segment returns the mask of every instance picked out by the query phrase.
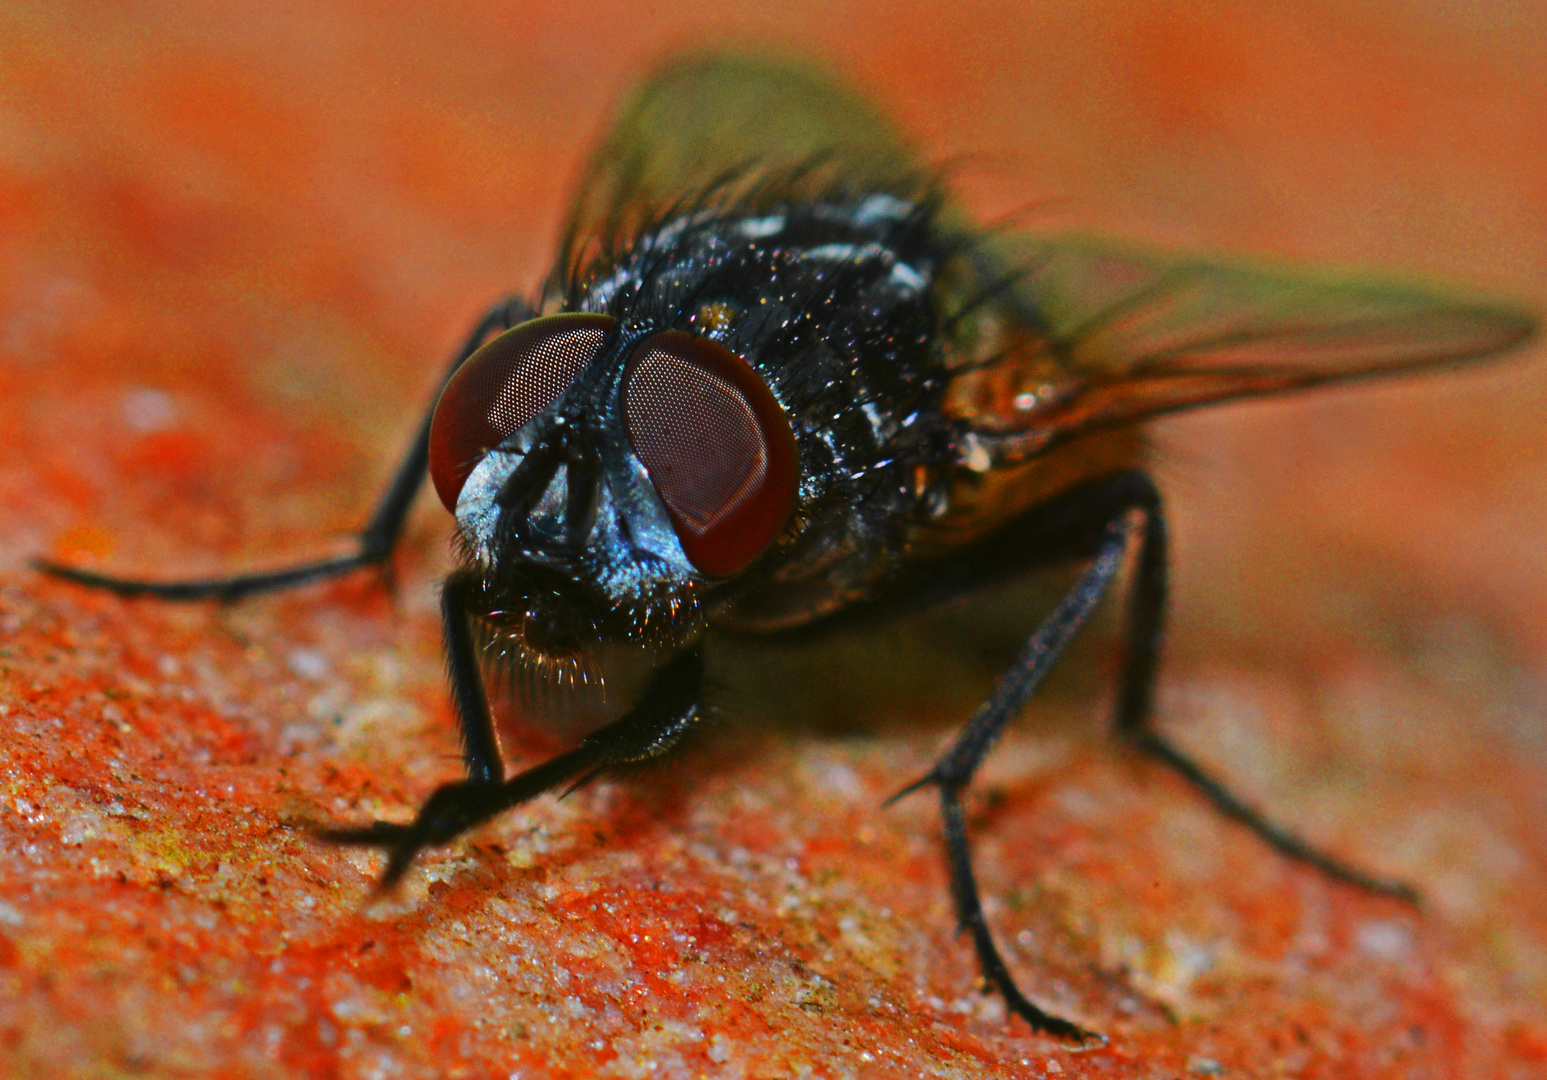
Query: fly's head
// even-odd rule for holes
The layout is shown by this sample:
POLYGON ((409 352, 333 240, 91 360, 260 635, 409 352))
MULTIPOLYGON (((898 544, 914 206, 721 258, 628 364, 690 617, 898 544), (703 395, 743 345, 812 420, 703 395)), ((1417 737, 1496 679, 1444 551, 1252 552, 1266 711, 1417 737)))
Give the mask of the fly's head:
POLYGON ((429 470, 440 499, 456 517, 465 554, 484 575, 493 625, 524 658, 538 663, 583 658, 599 643, 619 641, 666 649, 699 632, 714 587, 744 569, 778 538, 793 510, 800 476, 792 427, 772 392, 745 359, 713 340, 681 330, 663 330, 601 314, 570 313, 543 317, 521 324, 482 346, 450 379, 433 414, 429 470))

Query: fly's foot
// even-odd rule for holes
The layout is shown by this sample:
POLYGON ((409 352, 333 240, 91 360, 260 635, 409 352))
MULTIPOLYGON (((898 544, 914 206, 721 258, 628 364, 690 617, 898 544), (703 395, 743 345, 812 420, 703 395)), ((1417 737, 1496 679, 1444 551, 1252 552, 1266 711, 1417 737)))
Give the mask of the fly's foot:
POLYGON ((918 779, 908 784, 886 799, 882 804, 883 809, 888 808, 908 796, 925 788, 942 783, 942 778, 939 774, 937 769, 933 769, 918 779))
POLYGON ((1013 1012, 1024 1020, 1035 1030, 1076 1045, 1069 1048, 1074 1052, 1090 1051, 1109 1045, 1108 1037, 1045 1011, 1034 1004, 1022 994, 1012 981, 1000 982, 996 980, 990 980, 1013 1012))
POLYGON ((998 992, 1012 1013, 1020 1017, 1035 1030, 1076 1045, 1070 1048, 1077 1052, 1108 1045, 1107 1037, 1041 1009, 1021 992, 998 950, 984 915, 970 861, 960 798, 965 782, 959 762, 948 754, 928 772, 890 797, 885 804, 889 806, 908 795, 930 787, 937 788, 941 796, 947 854, 952 877, 952 892, 957 912, 959 929, 971 934, 986 984, 998 992))
POLYGON ((375 847, 385 850, 388 856, 387 866, 377 887, 378 892, 387 891, 402 878, 420 850, 446 843, 510 806, 504 784, 479 781, 459 781, 441 786, 426 800, 414 821, 406 824, 379 821, 363 827, 321 829, 317 835, 322 839, 339 845, 375 847))

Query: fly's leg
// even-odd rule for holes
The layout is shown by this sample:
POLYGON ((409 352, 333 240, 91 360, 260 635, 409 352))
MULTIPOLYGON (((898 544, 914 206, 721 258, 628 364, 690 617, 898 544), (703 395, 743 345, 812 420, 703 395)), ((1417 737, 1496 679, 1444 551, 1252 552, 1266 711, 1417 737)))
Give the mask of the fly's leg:
POLYGON ((443 632, 449 676, 468 784, 495 785, 504 779, 504 768, 478 662, 471 621, 482 585, 477 573, 463 570, 452 573, 443 584, 441 601, 443 632))
MULTIPOLYGON (((212 598, 229 601, 252 594, 276 591, 343 574, 356 569, 384 563, 401 535, 409 510, 427 472, 429 433, 434 410, 433 399, 416 435, 368 524, 358 536, 358 549, 351 554, 304 563, 271 571, 188 581, 153 581, 113 577, 39 558, 32 563, 38 570, 82 585, 103 589, 125 596, 150 596, 167 600, 186 601, 212 598)), ((511 297, 491 307, 477 323, 455 355, 439 386, 494 332, 501 331, 532 317, 532 311, 525 301, 511 297)))
POLYGON ((972 867, 961 803, 961 794, 1011 718, 1016 715, 1086 621, 1121 569, 1130 530, 1122 513, 1104 526, 1094 560, 1044 623, 1033 634, 988 699, 977 710, 951 746, 926 775, 894 796, 892 801, 929 785, 939 789, 953 898, 960 927, 971 934, 983 973, 1012 1009, 1035 1029, 1058 1037, 1083 1042, 1105 1041, 1104 1037, 1041 1009, 1022 994, 997 949, 983 912, 972 867))
POLYGON ((654 672, 639 700, 623 717, 591 733, 575 748, 506 780, 483 686, 469 624, 469 612, 476 609, 477 576, 463 570, 448 577, 443 595, 443 613, 451 679, 468 778, 441 786, 432 793, 411 823, 376 822, 365 827, 325 830, 319 835, 336 843, 381 847, 389 858, 378 889, 386 890, 402 878, 420 850, 447 842, 503 811, 564 785, 566 794, 601 774, 658 759, 671 751, 702 722, 703 660, 697 646, 681 652, 654 672))
POLYGON ((1306 863, 1335 880, 1412 903, 1418 902, 1418 893, 1411 885, 1360 870, 1318 849, 1289 830, 1262 815, 1153 727, 1152 703, 1163 629, 1167 588, 1166 530, 1157 490, 1143 473, 1128 473, 1114 479, 1130 489, 1134 504, 1144 510, 1144 528, 1130 600, 1126 633, 1126 654, 1116 714, 1116 729, 1144 753, 1164 764, 1188 781, 1223 814, 1241 823, 1286 857, 1306 863))
POLYGON ((1126 652, 1116 712, 1116 730, 1138 749, 1181 775, 1227 816, 1248 828, 1281 853, 1311 866, 1334 879, 1414 903, 1419 894, 1409 885, 1357 869, 1322 851, 1261 814, 1153 727, 1152 708, 1167 596, 1167 534, 1159 494, 1150 478, 1141 471, 1129 471, 1086 484, 1031 512, 1021 524, 983 542, 953 569, 963 578, 937 571, 928 574, 934 589, 961 590, 997 580, 1016 570, 1069 557, 1089 557, 1093 542, 1091 530, 1131 510, 1142 513, 1143 523, 1125 631, 1126 652))
POLYGON ((1303 861, 1336 879, 1407 900, 1417 899, 1412 887, 1359 871, 1320 851, 1258 813, 1152 727, 1151 715, 1166 601, 1166 531, 1158 492, 1146 474, 1134 470, 1086 484, 1031 513, 961 556, 926 569, 914 592, 943 596, 995 583, 1021 569, 1074 557, 1090 559, 1089 567, 1030 639, 992 693, 930 772, 892 799, 932 785, 940 791, 953 897, 961 926, 971 933, 984 974, 1012 1008, 1035 1028, 1057 1036, 1087 1041, 1100 1038, 1068 1021, 1048 1014, 1021 995, 997 949, 985 921, 972 869, 960 796, 1007 723, 1023 706, 1116 579, 1132 533, 1131 518, 1141 518, 1139 549, 1125 635, 1127 648, 1117 711, 1117 729, 1140 749, 1179 773, 1225 814, 1242 823, 1286 856, 1303 861))

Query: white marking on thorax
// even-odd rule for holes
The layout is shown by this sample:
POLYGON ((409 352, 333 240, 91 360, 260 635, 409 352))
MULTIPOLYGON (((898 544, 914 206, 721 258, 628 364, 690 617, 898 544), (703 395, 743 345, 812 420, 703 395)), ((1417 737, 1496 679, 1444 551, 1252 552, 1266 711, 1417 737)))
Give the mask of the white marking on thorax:
POLYGON ((787 223, 785 215, 772 215, 767 217, 747 219, 738 224, 737 230, 741 235, 750 239, 760 239, 775 235, 783 231, 787 223))
POLYGON ((915 209, 913 204, 885 193, 876 193, 866 197, 856 208, 853 219, 856 224, 861 226, 873 224, 879 221, 894 221, 903 220, 912 215, 915 209))

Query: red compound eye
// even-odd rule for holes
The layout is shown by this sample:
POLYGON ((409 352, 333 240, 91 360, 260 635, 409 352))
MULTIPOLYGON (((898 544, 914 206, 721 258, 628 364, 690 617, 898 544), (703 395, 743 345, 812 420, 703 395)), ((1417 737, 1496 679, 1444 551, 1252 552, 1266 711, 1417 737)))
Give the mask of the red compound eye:
POLYGON ((628 437, 667 509, 684 552, 697 569, 711 577, 727 576, 745 567, 773 542, 794 508, 798 483, 796 447, 790 423, 766 384, 740 356, 703 337, 679 331, 664 331, 648 337, 635 348, 624 375, 623 408, 628 437))
POLYGON ((429 449, 429 472, 442 503, 453 512, 465 481, 485 455, 555 402, 596 356, 615 319, 598 314, 561 314, 531 320, 515 327, 483 345, 450 377, 438 401, 431 426, 429 449))

